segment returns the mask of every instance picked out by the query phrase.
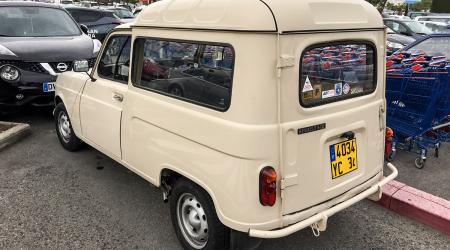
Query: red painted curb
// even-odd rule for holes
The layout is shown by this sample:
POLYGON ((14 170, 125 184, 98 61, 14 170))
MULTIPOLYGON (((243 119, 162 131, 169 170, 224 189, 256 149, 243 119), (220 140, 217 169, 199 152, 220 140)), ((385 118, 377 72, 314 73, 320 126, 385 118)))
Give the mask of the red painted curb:
POLYGON ((445 234, 450 236, 450 201, 432 195, 417 189, 407 186, 407 185, 397 181, 392 181, 383 187, 383 195, 381 200, 377 203, 400 214, 427 225, 445 234))

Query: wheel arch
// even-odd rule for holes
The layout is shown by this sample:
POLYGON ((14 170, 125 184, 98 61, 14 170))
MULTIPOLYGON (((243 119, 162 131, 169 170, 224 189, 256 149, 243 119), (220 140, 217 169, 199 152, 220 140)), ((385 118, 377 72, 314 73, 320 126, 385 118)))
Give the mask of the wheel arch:
POLYGON ((230 221, 230 219, 223 214, 221 210, 218 202, 215 196, 213 191, 209 188, 207 186, 204 182, 192 176, 187 173, 175 168, 165 166, 159 171, 158 186, 162 187, 163 193, 167 187, 170 195, 170 191, 176 181, 183 178, 195 184, 204 190, 210 197, 217 215, 222 224, 226 225, 226 226, 231 228, 230 221), (169 185, 167 186, 164 185, 169 185))

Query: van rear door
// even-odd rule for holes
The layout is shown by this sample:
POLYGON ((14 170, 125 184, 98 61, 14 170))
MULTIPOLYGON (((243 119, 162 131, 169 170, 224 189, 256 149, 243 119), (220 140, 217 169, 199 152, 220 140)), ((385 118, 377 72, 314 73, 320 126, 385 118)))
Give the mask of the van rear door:
POLYGON ((281 117, 282 139, 282 196, 283 215, 306 209, 332 199, 371 179, 382 171, 384 143, 384 59, 384 47, 377 48, 376 44, 384 44, 384 31, 374 31, 304 34, 293 34, 282 36, 280 40, 281 53, 280 58, 285 61, 281 70, 281 117))

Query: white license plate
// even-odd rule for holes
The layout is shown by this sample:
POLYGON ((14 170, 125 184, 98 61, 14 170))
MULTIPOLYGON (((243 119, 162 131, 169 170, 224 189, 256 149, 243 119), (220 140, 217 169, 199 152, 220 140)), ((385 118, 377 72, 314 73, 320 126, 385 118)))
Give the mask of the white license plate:
POLYGON ((47 83, 43 83, 43 92, 54 92, 55 90, 55 82, 45 82, 47 83))

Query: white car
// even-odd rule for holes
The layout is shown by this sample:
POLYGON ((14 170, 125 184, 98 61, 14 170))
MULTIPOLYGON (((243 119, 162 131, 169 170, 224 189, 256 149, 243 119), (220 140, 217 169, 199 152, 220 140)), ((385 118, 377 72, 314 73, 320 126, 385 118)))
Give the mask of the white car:
POLYGON ((445 23, 443 22, 425 21, 420 21, 418 22, 424 25, 430 29, 435 33, 449 33, 450 31, 450 24, 445 23))
POLYGON ((72 151, 87 143, 136 173, 162 190, 164 199, 169 201, 172 221, 176 235, 185 249, 246 249, 256 247, 261 238, 280 238, 308 227, 317 235, 326 230, 328 217, 366 198, 380 200, 383 185, 396 177, 397 169, 388 163, 389 175, 384 177, 384 154, 386 125, 385 76, 385 28, 379 12, 368 2, 357 0, 335 0, 328 2, 313 0, 260 1, 256 0, 217 0, 169 1, 154 2, 138 16, 135 23, 116 27, 105 41, 94 68, 87 76, 87 61, 74 61, 75 71, 59 75, 56 86, 55 128, 62 147, 72 151))
POLYGON ((415 20, 421 22, 425 21, 432 22, 436 22, 450 24, 450 16, 418 16, 420 17, 416 17, 415 20))

